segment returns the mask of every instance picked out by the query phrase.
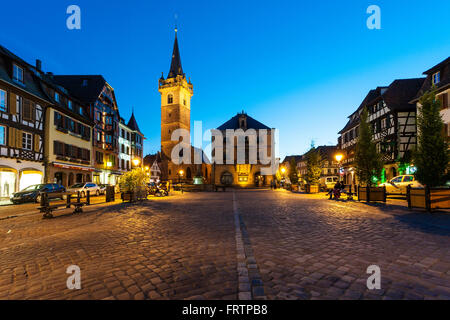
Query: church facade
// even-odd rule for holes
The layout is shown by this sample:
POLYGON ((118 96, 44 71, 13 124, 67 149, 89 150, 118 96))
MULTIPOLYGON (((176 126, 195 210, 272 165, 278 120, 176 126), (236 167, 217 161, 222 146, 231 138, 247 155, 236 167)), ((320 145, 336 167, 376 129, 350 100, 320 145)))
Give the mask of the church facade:
MULTIPOLYGON (((270 164, 264 163, 265 161, 261 156, 260 150, 264 153, 263 157, 269 159, 273 162, 274 140, 272 139, 275 131, 243 112, 236 115, 216 129, 221 132, 223 139, 222 149, 218 149, 221 154, 218 154, 217 149, 213 149, 213 158, 215 160, 212 166, 212 183, 216 185, 221 185, 248 188, 269 186, 274 178, 274 174, 265 174, 264 169, 268 168, 270 164), (244 135, 240 146, 239 144, 239 132, 244 135), (251 132, 255 133, 253 144, 251 141, 251 132), (263 145, 262 136, 265 136, 266 144, 263 145), (234 135, 227 137, 227 131, 234 135), (232 146, 227 151, 227 143, 232 146), (241 159, 239 159, 238 152, 241 152, 241 159)), ((212 144, 214 144, 215 137, 212 137, 212 144)))

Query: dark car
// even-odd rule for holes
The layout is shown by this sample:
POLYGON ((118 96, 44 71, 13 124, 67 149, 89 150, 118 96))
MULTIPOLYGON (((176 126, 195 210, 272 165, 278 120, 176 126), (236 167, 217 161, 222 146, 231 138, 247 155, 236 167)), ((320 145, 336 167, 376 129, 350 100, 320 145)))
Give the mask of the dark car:
POLYGON ((49 199, 56 198, 63 198, 59 193, 66 192, 65 188, 61 185, 57 184, 38 184, 36 185, 32 185, 24 189, 19 192, 13 194, 10 201, 14 204, 28 202, 40 202, 41 196, 41 192, 47 192, 49 199))

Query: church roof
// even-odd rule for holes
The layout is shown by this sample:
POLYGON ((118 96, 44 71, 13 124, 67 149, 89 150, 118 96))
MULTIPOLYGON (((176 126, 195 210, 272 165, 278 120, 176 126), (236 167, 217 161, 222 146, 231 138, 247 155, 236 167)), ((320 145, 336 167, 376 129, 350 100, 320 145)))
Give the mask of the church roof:
POLYGON ((264 129, 268 130, 272 129, 265 125, 244 113, 239 113, 233 117, 229 120, 217 128, 219 130, 223 130, 232 129, 236 130, 241 128, 239 124, 239 118, 244 115, 246 118, 247 125, 247 129, 256 129, 254 130, 264 129))
POLYGON ((127 125, 127 127, 142 134, 139 128, 136 120, 134 114, 134 112, 133 111, 129 121, 127 125))
POLYGON ((172 57, 170 69, 168 76, 168 78, 174 78, 178 75, 184 75, 183 70, 182 68, 180 55, 177 37, 177 32, 176 30, 172 57))

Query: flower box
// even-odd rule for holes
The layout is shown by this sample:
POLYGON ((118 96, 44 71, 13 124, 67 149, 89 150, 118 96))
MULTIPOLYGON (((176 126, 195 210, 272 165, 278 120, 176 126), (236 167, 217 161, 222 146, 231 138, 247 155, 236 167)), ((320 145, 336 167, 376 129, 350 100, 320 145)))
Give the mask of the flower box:
POLYGON ((365 202, 377 201, 386 202, 386 188, 384 187, 364 187, 358 186, 357 190, 358 196, 358 201, 367 201, 365 202))
POLYGON ((319 191, 319 185, 315 185, 307 184, 306 183, 305 188, 306 193, 318 193, 319 191))
POLYGON ((421 208, 425 209, 429 212, 438 209, 450 209, 450 188, 432 188, 428 187, 422 188, 413 188, 409 185, 407 188, 407 195, 408 207, 409 209, 416 208, 421 208))

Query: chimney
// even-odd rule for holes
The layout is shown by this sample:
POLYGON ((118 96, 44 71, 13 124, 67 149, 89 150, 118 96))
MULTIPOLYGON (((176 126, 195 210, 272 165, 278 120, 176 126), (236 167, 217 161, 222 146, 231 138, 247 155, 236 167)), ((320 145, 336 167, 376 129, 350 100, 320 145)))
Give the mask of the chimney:
POLYGON ((38 71, 42 71, 42 61, 38 59, 36 59, 36 68, 38 71))

